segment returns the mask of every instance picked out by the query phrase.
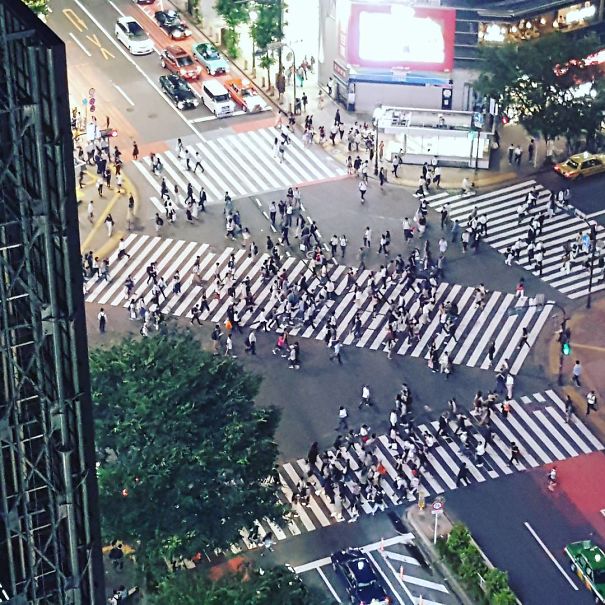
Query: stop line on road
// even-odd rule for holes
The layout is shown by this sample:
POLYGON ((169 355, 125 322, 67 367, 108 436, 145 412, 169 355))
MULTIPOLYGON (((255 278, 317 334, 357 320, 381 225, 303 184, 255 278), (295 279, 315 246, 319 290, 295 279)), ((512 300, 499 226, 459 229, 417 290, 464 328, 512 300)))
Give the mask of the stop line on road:
MULTIPOLYGON (((173 202, 183 209, 188 183, 192 184, 196 192, 203 186, 208 196, 208 204, 223 203, 226 191, 234 198, 260 194, 312 182, 346 176, 346 169, 321 149, 315 150, 311 147, 306 147, 294 134, 290 138, 290 143, 286 146, 285 159, 282 164, 274 155, 274 139, 281 136, 276 128, 264 128, 233 134, 224 134, 216 138, 207 138, 202 142, 185 146, 190 152, 192 170, 187 170, 184 160, 178 158, 176 151, 169 150, 160 154, 164 168, 160 176, 155 176, 151 170, 151 159, 147 157, 134 161, 134 165, 146 181, 159 192, 161 178, 165 177, 173 202), (193 172, 196 151, 205 170, 193 172), (177 195, 173 195, 175 184, 181 192, 177 195)), ((155 207, 162 213, 164 209, 159 194, 150 198, 155 207)))
MULTIPOLYGON (((124 240, 131 258, 117 261, 117 251, 109 258, 112 281, 92 280, 88 282, 85 301, 106 305, 127 307, 128 302, 124 297, 124 281, 130 275, 136 287, 131 298, 150 300, 152 284, 148 282, 146 268, 151 262, 157 262, 157 271, 168 283, 177 270, 181 276, 182 292, 178 295, 173 294, 170 284, 166 290, 167 297, 161 301, 161 311, 174 316, 191 317, 190 310, 205 291, 211 309, 201 314, 201 320, 221 322, 226 319, 229 302, 225 291, 215 291, 214 274, 218 266, 223 274, 232 255, 236 266, 235 275, 237 284, 249 276, 255 301, 255 309, 244 311, 245 301, 238 302, 242 325, 254 326, 261 313, 275 310, 278 301, 272 294, 271 281, 265 281, 261 274, 262 264, 268 257, 265 253, 251 258, 244 249, 227 248, 221 253, 211 252, 208 245, 167 238, 131 234, 124 240), (201 259, 202 286, 195 284, 191 270, 198 255, 201 259)), ((475 288, 442 282, 437 288, 435 310, 413 343, 407 336, 400 337, 392 352, 426 359, 433 341, 441 353, 446 350, 454 364, 484 369, 495 368, 506 359, 513 374, 517 374, 548 318, 553 305, 548 302, 541 308, 511 294, 495 291, 489 292, 483 307, 477 307, 473 295, 475 288), (456 303, 460 318, 453 338, 441 333, 441 325, 437 311, 440 303, 456 303), (487 353, 492 340, 495 344, 494 362, 491 367, 487 353), (527 345, 519 346, 524 328, 528 334, 527 345)), ((374 312, 371 297, 364 289, 362 300, 356 302, 352 291, 348 287, 347 266, 330 264, 330 279, 335 283, 335 300, 324 302, 314 320, 314 326, 295 325, 287 329, 292 336, 321 340, 325 337, 327 322, 332 314, 335 318, 338 336, 343 344, 386 352, 389 302, 399 296, 402 286, 394 282, 389 283, 383 294, 383 300, 374 312), (354 317, 359 311, 362 327, 361 337, 356 341, 352 332, 354 317)), ((306 261, 290 257, 282 264, 289 281, 293 284, 304 275, 311 291, 320 284, 306 261)), ((419 295, 411 287, 402 297, 406 307, 413 315, 419 308, 419 295)), ((365 270, 356 274, 356 284, 364 288, 371 276, 371 271, 365 270)))
MULTIPOLYGON (((422 473, 421 489, 428 499, 457 488, 456 479, 462 461, 466 463, 472 483, 479 483, 584 454, 605 449, 605 447, 576 416, 568 424, 565 419, 565 403, 555 391, 548 391, 518 398, 512 401, 511 412, 506 419, 499 414, 492 414, 494 441, 486 449, 483 466, 477 466, 471 457, 464 454, 462 441, 453 432, 452 423, 449 439, 437 438, 438 421, 416 423, 419 433, 428 432, 436 438, 436 443, 428 452, 429 467, 422 473), (513 467, 508 466, 511 441, 516 441, 521 453, 520 463, 513 467)), ((293 509, 293 514, 282 526, 264 519, 257 522, 260 536, 271 531, 278 541, 338 523, 334 506, 322 492, 311 489, 308 507, 297 503, 292 507, 292 495, 299 483, 308 480, 309 466, 304 458, 281 465, 279 471, 282 502, 293 509)), ((381 482, 388 506, 400 504, 406 500, 397 493, 396 483, 397 473, 395 469, 397 450, 390 448, 387 436, 383 435, 377 439, 376 455, 387 471, 381 482)), ((348 449, 342 447, 340 451, 357 477, 362 464, 363 453, 358 446, 348 449)), ((256 547, 247 540, 245 533, 241 544, 232 546, 233 552, 256 547)), ((362 497, 359 508, 360 514, 369 514, 373 508, 362 497)), ((352 518, 344 509, 342 523, 352 518)), ((473 434, 478 430, 477 424, 473 421, 473 434)), ((406 474, 411 478, 411 471, 404 466, 406 474)), ((342 489, 346 496, 348 489, 345 485, 342 489)))
MULTIPOLYGON (((368 557, 378 573, 378 580, 383 584, 386 591, 397 603, 419 605, 446 605, 457 603, 457 599, 443 582, 427 578, 428 572, 422 570, 422 563, 408 554, 405 545, 410 540, 414 540, 414 534, 408 534, 384 538, 377 542, 355 547, 368 557)), ((336 603, 346 603, 350 601, 342 581, 336 577, 336 573, 332 566, 330 557, 323 557, 316 560, 294 566, 294 571, 307 583, 326 587, 336 603)))
MULTIPOLYGON (((476 207, 479 215, 486 214, 488 222, 488 235, 484 237, 485 241, 502 254, 521 237, 525 238, 528 225, 527 219, 519 225, 516 208, 525 201, 529 192, 535 187, 539 194, 534 215, 547 209, 550 192, 532 179, 519 183, 484 194, 468 196, 460 195, 445 195, 441 192, 427 198, 430 207, 438 211, 447 203, 449 207, 449 216, 451 220, 458 220, 463 229, 469 215, 476 207)), ((542 234, 535 239, 544 243, 545 249, 542 277, 529 261, 525 250, 521 252, 520 260, 516 263, 573 300, 588 294, 589 280, 589 272, 583 265, 587 258, 587 254, 579 254, 575 261, 569 274, 561 272, 561 260, 564 244, 574 240, 580 231, 587 233, 589 229, 585 221, 577 216, 572 216, 559 210, 553 217, 545 219, 542 234)), ((593 292, 605 290, 605 280, 595 281, 592 288, 593 292)), ((598 240, 605 240, 605 229, 592 220, 596 224, 598 240)))

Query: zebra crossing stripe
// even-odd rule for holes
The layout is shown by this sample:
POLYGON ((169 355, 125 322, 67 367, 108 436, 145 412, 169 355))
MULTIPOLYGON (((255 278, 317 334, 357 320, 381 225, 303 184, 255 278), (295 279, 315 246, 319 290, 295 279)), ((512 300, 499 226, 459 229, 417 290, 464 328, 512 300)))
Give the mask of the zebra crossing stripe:
MULTIPOLYGON (((461 462, 465 463, 472 479, 479 483, 509 475, 516 471, 584 454, 603 449, 602 445, 578 419, 566 424, 560 396, 552 390, 544 394, 538 393, 513 401, 511 412, 505 420, 498 412, 491 415, 494 437, 486 449, 483 466, 477 467, 472 459, 462 453, 462 445, 458 437, 452 433, 449 442, 439 439, 427 453, 428 467, 422 471, 421 486, 427 497, 457 488, 456 479, 461 462), (508 463, 511 441, 518 443, 521 453, 521 461, 512 467, 508 463)), ((277 541, 337 523, 334 507, 318 489, 319 485, 315 472, 310 474, 306 460, 300 459, 282 465, 279 470, 281 499, 285 503, 292 503, 293 491, 300 482, 310 482, 314 487, 310 493, 308 506, 294 505, 293 516, 289 516, 282 525, 268 518, 255 522, 262 532, 272 531, 277 541)), ((376 455, 387 471, 382 480, 386 502, 396 506, 402 499, 396 488, 397 472, 395 468, 396 451, 392 450, 386 434, 377 439, 376 455)), ((349 464, 352 474, 358 476, 363 465, 361 449, 357 445, 351 448, 341 448, 341 454, 349 464)), ((430 421, 418 426, 419 433, 429 432, 436 437, 439 422, 430 421)), ((373 509, 363 496, 360 500, 360 509, 367 514, 373 509)), ((248 533, 244 530, 242 544, 234 548, 254 548, 247 538, 248 533)), ((405 464, 402 471, 411 479, 411 469, 405 464)), ((349 492, 346 482, 341 490, 345 498, 349 492)), ((347 509, 343 508, 343 519, 350 519, 347 509)), ((472 422, 472 432, 478 431, 476 423, 472 422)))
MULTIPOLYGON (((520 238, 524 239, 529 225, 526 217, 519 223, 516 208, 524 202, 529 192, 534 188, 538 194, 536 207, 540 212, 546 209, 551 192, 532 180, 529 180, 483 194, 470 196, 452 195, 447 197, 435 195, 427 198, 430 207, 438 211, 447 203, 449 207, 450 220, 458 220, 463 225, 471 211, 476 208, 478 214, 486 214, 488 221, 488 231, 483 240, 502 254, 520 238)), ((545 245, 541 276, 529 260, 525 249, 521 252, 519 260, 515 262, 570 298, 576 299, 588 294, 589 280, 589 272, 584 266, 585 261, 590 261, 590 256, 582 251, 574 261, 569 273, 562 273, 561 260, 563 253, 563 245, 574 240, 579 233, 588 231, 588 225, 582 218, 559 211, 551 217, 545 217, 541 234, 535 239, 545 245)), ((597 281, 593 280, 592 291, 597 292, 605 289, 605 280, 601 280, 600 274, 597 281)), ((596 225, 598 241, 605 241, 605 230, 593 220, 589 222, 596 225)), ((531 216, 538 215, 535 210, 531 216)))
MULTIPOLYGON (((160 154, 163 166, 162 176, 165 178, 175 205, 183 208, 186 189, 189 182, 198 190, 203 186, 207 193, 209 204, 223 203, 225 190, 238 197, 244 197, 308 182, 346 176, 346 170, 338 164, 320 148, 306 148, 294 135, 287 147, 283 164, 274 155, 274 138, 280 134, 273 127, 228 135, 187 146, 193 165, 197 152, 205 170, 202 174, 186 170, 185 163, 171 149, 160 154), (172 195, 176 184, 183 195, 172 195)), ((159 190, 161 178, 151 173, 151 162, 148 156, 133 162, 138 171, 154 190, 159 190)), ((151 200, 158 212, 164 210, 156 196, 151 200)))
MULTIPOLYGON (((225 284, 217 291, 216 272, 224 275, 230 256, 234 257, 234 286, 241 289, 244 278, 249 278, 255 305, 250 309, 244 300, 236 301, 241 325, 255 326, 261 312, 267 313, 275 309, 280 313, 286 308, 274 292, 274 280, 262 280, 261 267, 269 255, 249 256, 245 249, 228 247, 219 254, 211 252, 208 245, 173 239, 130 234, 127 249, 132 258, 117 261, 117 253, 110 257, 111 282, 93 279, 88 281, 86 301, 127 308, 128 302, 123 296, 124 279, 129 275, 134 283, 133 298, 141 297, 148 303, 154 284, 148 283, 147 266, 155 261, 159 273, 169 283, 178 270, 181 281, 181 292, 175 295, 170 282, 160 302, 161 311, 177 316, 191 317, 190 309, 205 289, 210 310, 203 310, 201 320, 220 322, 226 318, 230 302, 225 284), (198 255, 200 259, 200 280, 194 280, 191 271, 198 255)), ((486 350, 491 338, 495 332, 496 364, 507 359, 513 373, 518 373, 552 309, 552 303, 547 302, 542 310, 531 305, 527 299, 517 299, 511 294, 491 291, 485 305, 480 309, 475 306, 472 287, 441 282, 435 291, 435 306, 427 320, 422 319, 417 342, 408 336, 399 336, 392 353, 427 358, 431 341, 435 344, 440 354, 446 350, 454 364, 487 369, 489 365, 486 350), (439 305, 445 301, 456 302, 459 312, 459 322, 452 338, 443 332, 439 316, 439 305), (523 328, 528 328, 528 346, 517 348, 523 328), (510 314, 516 308, 518 313, 510 314)), ((313 325, 294 324, 287 326, 289 334, 317 340, 324 339, 330 318, 334 317, 337 333, 344 344, 386 352, 390 301, 400 301, 413 316, 419 312, 419 293, 411 287, 404 293, 402 283, 390 280, 381 290, 382 300, 375 305, 367 287, 371 274, 368 270, 356 274, 354 279, 360 291, 356 296, 349 285, 350 278, 347 265, 329 266, 329 279, 334 283, 334 299, 320 304, 313 325), (361 338, 356 339, 352 329, 356 312, 361 317, 361 338)), ((305 261, 290 256, 281 267, 291 284, 305 274, 310 291, 322 286, 305 261)))

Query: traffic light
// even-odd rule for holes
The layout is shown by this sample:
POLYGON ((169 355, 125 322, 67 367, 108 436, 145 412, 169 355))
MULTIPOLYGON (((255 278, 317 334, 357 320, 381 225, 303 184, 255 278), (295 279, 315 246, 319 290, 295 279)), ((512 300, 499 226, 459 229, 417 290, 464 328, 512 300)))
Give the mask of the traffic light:
POLYGON ((561 351, 564 356, 568 356, 570 355, 572 350, 571 345, 569 342, 562 342, 561 347, 561 351))

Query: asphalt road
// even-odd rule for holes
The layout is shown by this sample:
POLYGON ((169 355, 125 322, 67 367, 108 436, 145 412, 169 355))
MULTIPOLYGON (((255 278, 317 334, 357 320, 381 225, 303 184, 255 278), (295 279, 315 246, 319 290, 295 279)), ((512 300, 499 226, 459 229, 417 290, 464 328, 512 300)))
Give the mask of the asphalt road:
POLYGON ((602 545, 605 538, 605 519, 600 511, 605 501, 605 455, 600 452, 571 459, 558 464, 559 485, 553 494, 546 489, 546 468, 540 468, 530 472, 516 473, 498 481, 458 490, 447 495, 447 509, 469 526, 473 535, 496 566, 509 572, 512 587, 524 605, 543 605, 547 603, 554 605, 589 604, 595 601, 570 571, 569 562, 562 550, 569 543, 591 537, 602 545), (548 554, 562 567, 557 567, 548 554), (535 534, 543 544, 538 544, 535 534))
MULTIPOLYGON (((192 134, 201 137, 203 132, 217 128, 216 119, 201 102, 198 108, 181 113, 162 92, 159 86, 159 76, 169 73, 160 66, 159 51, 174 42, 156 25, 152 16, 154 10, 126 0, 93 0, 86 2, 79 0, 57 0, 47 23, 66 43, 68 56, 70 96, 73 103, 79 106, 84 114, 86 107, 81 103, 92 86, 96 92, 96 115, 103 124, 106 116, 110 116, 112 125, 122 135, 118 141, 125 147, 124 139, 136 140, 142 146, 192 134), (115 38, 114 29, 117 18, 125 15, 134 16, 155 42, 155 52, 145 56, 134 56, 115 38)), ((239 115, 222 120, 231 123, 240 123, 256 119, 257 115, 239 115)), ((192 44, 204 40, 195 30, 193 37, 179 44, 189 51, 192 44)), ((201 89, 201 82, 193 82, 192 87, 199 96, 201 89)), ((202 79, 211 77, 204 72, 202 79)))
POLYGON ((605 197, 602 190, 605 186, 605 174, 599 175, 573 182, 567 181, 550 169, 537 175, 536 180, 551 190, 557 191, 563 188, 569 187, 572 193, 572 203, 583 212, 587 214, 604 213, 594 217, 602 224, 605 224, 605 197))

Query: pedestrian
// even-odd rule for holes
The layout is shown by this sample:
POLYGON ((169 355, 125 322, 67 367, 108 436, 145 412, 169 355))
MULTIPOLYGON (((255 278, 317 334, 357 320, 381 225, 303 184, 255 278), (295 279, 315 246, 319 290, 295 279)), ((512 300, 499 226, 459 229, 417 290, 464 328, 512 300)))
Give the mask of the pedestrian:
POLYGON ((104 334, 106 330, 107 320, 107 316, 104 310, 104 308, 101 308, 97 316, 99 324, 99 330, 101 334, 104 334))
POLYGON ((529 143, 528 146, 528 163, 532 163, 534 157, 535 149, 535 142, 534 138, 531 138, 529 143))
POLYGON ((137 161, 139 154, 139 149, 136 141, 133 141, 133 145, 132 154, 133 160, 137 161))
POLYGON ((515 289, 515 294, 516 298, 520 298, 521 299, 525 298, 525 282, 524 277, 521 277, 515 289))
POLYGON ((257 339, 255 330, 251 329, 245 341, 245 352, 249 353, 252 355, 256 355, 256 345, 257 339))
POLYGON ((361 203, 365 203, 365 197, 367 190, 367 184, 363 179, 359 181, 358 189, 359 188, 361 199, 361 203))
POLYGON ((114 221, 111 214, 108 214, 104 222, 107 230, 107 234, 108 238, 111 238, 113 230, 114 225, 114 221))
POLYGON ((104 182, 102 177, 100 175, 97 179, 96 184, 99 197, 103 197, 103 188, 104 182))
POLYGON ((342 345, 338 339, 336 339, 333 343, 333 354, 329 356, 330 361, 334 360, 335 359, 337 360, 339 365, 342 365, 341 352, 342 345))
POLYGON ((519 446, 515 443, 517 442, 512 441, 510 445, 511 454, 509 459, 508 466, 510 466, 514 463, 516 464, 520 463, 519 459, 520 455, 520 451, 519 446))
POLYGON ((597 398, 596 393, 593 389, 587 394, 586 399, 587 406, 586 413, 587 417, 591 411, 597 412, 597 398))
POLYGON ((213 355, 218 356, 220 353, 220 348, 221 330, 219 324, 216 324, 214 329, 211 335, 211 339, 213 342, 213 355))
POLYGON ((572 382, 576 387, 581 387, 581 383, 580 380, 583 370, 582 366, 579 360, 576 360, 574 365, 572 369, 572 382))
POLYGON ((369 407, 374 405, 371 399, 371 395, 370 390, 368 385, 364 384, 362 385, 361 400, 359 406, 360 410, 364 405, 369 407))
POLYGON ((525 344, 526 345, 529 349, 530 347, 528 340, 529 336, 528 331, 526 327, 522 327, 522 334, 520 338, 519 342, 516 349, 521 350, 525 344))
POLYGON ((465 485, 470 485, 470 476, 469 471, 466 465, 466 463, 462 462, 459 469, 456 480, 456 485, 458 488, 463 481, 465 485))
POLYGON ((339 244, 341 252, 341 258, 345 258, 346 249, 348 242, 346 235, 342 234, 339 240, 339 244))
POLYGON ((348 413, 345 407, 341 405, 338 412, 339 421, 337 427, 334 429, 339 432, 343 430, 348 430, 348 413))
POLYGON ((570 396, 568 395, 566 396, 565 405, 565 415, 566 421, 569 425, 574 414, 574 410, 573 403, 570 396))
POLYGON ((491 367, 493 363, 495 355, 496 349, 495 341, 492 340, 489 344, 488 348, 488 352, 487 352, 489 363, 488 367, 491 367))
POLYGON ((515 146, 511 143, 508 148, 507 153, 508 160, 509 164, 513 165, 513 159, 515 148, 515 146))
POLYGON ((505 382, 507 393, 507 398, 512 400, 513 394, 514 382, 514 378, 513 374, 509 371, 507 374, 505 382))
POLYGON ((94 205, 92 200, 90 200, 88 204, 87 210, 88 218, 91 223, 94 221, 94 205))

